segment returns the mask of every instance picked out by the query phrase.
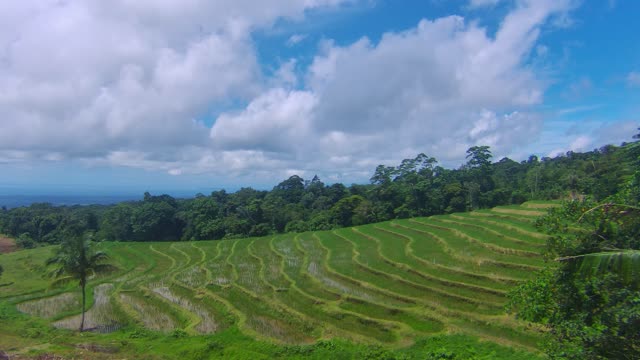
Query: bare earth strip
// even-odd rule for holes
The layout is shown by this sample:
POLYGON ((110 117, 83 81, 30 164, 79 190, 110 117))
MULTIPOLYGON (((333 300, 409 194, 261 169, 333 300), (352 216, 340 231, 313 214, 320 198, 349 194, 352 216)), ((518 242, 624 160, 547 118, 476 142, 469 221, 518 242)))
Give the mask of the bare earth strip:
POLYGON ((17 250, 17 246, 14 239, 8 238, 9 237, 0 236, 0 254, 9 253, 17 250))

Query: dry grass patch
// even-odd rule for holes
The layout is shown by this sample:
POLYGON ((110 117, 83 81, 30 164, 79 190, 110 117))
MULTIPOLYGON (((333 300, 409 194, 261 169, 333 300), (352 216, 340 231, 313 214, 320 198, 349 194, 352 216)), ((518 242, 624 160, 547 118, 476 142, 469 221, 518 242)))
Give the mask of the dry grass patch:
POLYGON ((529 216, 542 216, 546 214, 545 212, 532 210, 525 210, 506 208, 493 208, 492 211, 494 212, 507 214, 511 214, 529 216))
MULTIPOLYGON (((119 319, 118 312, 112 302, 110 295, 114 288, 113 284, 102 284, 94 287, 94 305, 85 313, 85 329, 89 331, 106 332, 116 331, 121 325, 119 319)), ((55 322, 53 325, 58 328, 73 329, 78 329, 81 321, 81 313, 55 322)))
POLYGON ((0 236, 0 254, 8 253, 13 252, 17 250, 17 245, 14 239, 3 236, 0 236))
POLYGON ((62 313, 76 310, 80 308, 80 300, 78 294, 70 293, 63 293, 58 295, 24 302, 16 305, 16 308, 20 311, 27 314, 44 318, 52 318, 62 313))

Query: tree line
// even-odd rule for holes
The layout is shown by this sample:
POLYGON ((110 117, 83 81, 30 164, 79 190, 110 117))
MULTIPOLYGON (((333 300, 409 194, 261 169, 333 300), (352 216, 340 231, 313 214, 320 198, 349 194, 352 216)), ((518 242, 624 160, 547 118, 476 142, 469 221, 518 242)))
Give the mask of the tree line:
POLYGON ((59 206, 43 203, 0 211, 0 232, 15 237, 22 247, 27 248, 43 244, 60 244, 68 228, 95 234, 95 239, 111 241, 153 241, 206 240, 268 235, 275 233, 323 230, 400 218, 435 215, 510 204, 518 204, 528 200, 556 199, 569 196, 589 195, 597 201, 617 193, 632 174, 637 148, 632 143, 619 146, 609 145, 587 152, 569 152, 552 158, 531 156, 526 160, 518 162, 505 157, 495 163, 489 146, 474 146, 467 150, 467 162, 456 169, 443 168, 435 158, 422 154, 404 160, 397 166, 377 165, 369 184, 324 184, 317 175, 308 181, 295 174, 268 191, 243 188, 236 192, 215 191, 208 195, 200 194, 190 199, 177 199, 168 195, 152 195, 146 192, 142 200, 123 202, 113 205, 59 206))
POLYGON ((628 176, 618 191, 597 202, 588 197, 577 201, 565 201, 561 207, 552 209, 537 221, 538 228, 550 235, 544 251, 549 264, 530 280, 522 283, 510 291, 507 309, 516 313, 519 318, 541 324, 548 329, 543 347, 550 359, 640 359, 640 142, 636 142, 627 148, 628 153, 636 158, 631 167, 635 171, 628 176))

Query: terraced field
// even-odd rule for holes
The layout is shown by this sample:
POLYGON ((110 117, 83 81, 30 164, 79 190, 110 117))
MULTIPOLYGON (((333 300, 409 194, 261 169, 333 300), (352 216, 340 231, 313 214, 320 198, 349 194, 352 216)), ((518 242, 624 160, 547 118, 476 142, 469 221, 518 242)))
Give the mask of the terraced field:
MULTIPOLYGON (((552 204, 526 203, 521 206, 511 206, 459 214, 399 220, 331 231, 211 242, 151 243, 102 243, 121 271, 91 280, 91 306, 87 315, 87 326, 99 332, 113 332, 128 324, 162 332, 181 329, 190 334, 211 334, 235 325, 248 336, 279 343, 302 344, 337 337, 359 342, 386 344, 393 346, 409 345, 418 337, 447 333, 462 333, 501 344, 535 352, 540 332, 504 313, 507 291, 515 284, 530 277, 542 264, 540 253, 546 238, 534 229, 533 220, 552 204)), ((42 265, 52 250, 48 248, 2 255, 6 270, 0 297, 10 301, 22 312, 48 319, 55 327, 76 328, 79 322, 79 294, 76 288, 51 289, 42 265)))

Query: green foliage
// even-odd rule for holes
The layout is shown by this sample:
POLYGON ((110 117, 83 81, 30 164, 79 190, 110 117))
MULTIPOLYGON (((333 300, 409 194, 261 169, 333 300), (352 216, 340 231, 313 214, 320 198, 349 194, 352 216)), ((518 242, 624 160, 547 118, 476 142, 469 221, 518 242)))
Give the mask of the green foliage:
POLYGON ((155 196, 145 193, 144 199, 142 203, 132 211, 131 220, 133 238, 140 241, 163 241, 178 240, 182 231, 183 224, 177 215, 178 205, 175 199, 167 195, 155 196))
MULTIPOLYGON (((474 317, 500 314, 506 289, 518 282, 507 307, 521 318, 546 324, 553 336, 546 347, 552 357, 586 358, 636 356, 638 349, 638 261, 640 217, 635 209, 640 193, 639 148, 636 143, 620 147, 608 146, 586 153, 568 153, 553 159, 532 157, 520 163, 504 158, 494 164, 489 146, 470 147, 467 164, 456 170, 441 168, 435 159, 421 154, 396 166, 378 165, 369 185, 326 185, 316 176, 310 182, 294 175, 267 192, 244 188, 230 195, 223 190, 185 200, 146 194, 142 200, 110 206, 55 207, 44 203, 0 212, 0 230, 15 237, 28 233, 34 244, 57 244, 91 253, 82 241, 69 245, 88 229, 100 240, 139 241, 197 240, 269 235, 282 232, 300 232, 284 241, 259 244, 259 240, 201 244, 202 252, 193 244, 103 244, 130 273, 122 285, 136 291, 147 282, 185 283, 181 296, 193 303, 206 299, 229 309, 207 308, 226 324, 215 336, 185 336, 194 332, 195 315, 148 289, 139 301, 176 320, 175 325, 186 330, 169 330, 165 333, 128 329, 100 339, 119 339, 126 354, 188 358, 290 358, 459 359, 532 358, 536 355, 451 336, 433 336, 406 349, 395 350, 382 346, 326 340, 310 345, 279 346, 250 338, 251 331, 283 341, 301 343, 343 331, 379 341, 405 343, 407 332, 435 333, 449 327, 475 335, 535 347, 539 336, 512 324, 495 323, 474 317), (550 235, 545 255, 553 265, 530 282, 524 282, 542 262, 535 254, 543 240, 531 234, 537 203, 529 203, 531 208, 513 206, 473 214, 405 220, 317 234, 309 232, 395 219, 441 214, 522 202, 533 199, 567 198, 582 199, 586 193, 586 201, 571 201, 552 211, 537 224, 550 235), (487 222, 470 219, 485 217, 491 215, 487 222), (443 321, 432 320, 432 310, 443 321), (393 327, 391 323, 403 324, 402 329, 393 327)), ((50 250, 40 247, 26 253, 6 256, 3 293, 25 296, 43 288, 41 256, 50 250)), ((10 320, 18 330, 3 330, 34 341, 48 333, 42 327, 23 328, 24 316, 10 320)), ((79 281, 72 266, 58 272, 58 282, 79 281)))
MULTIPOLYGON (((598 201, 621 191, 631 176, 640 181, 640 173, 631 166, 640 154, 639 142, 618 147, 609 145, 590 152, 580 153, 570 152, 552 159, 530 156, 528 160, 519 162, 504 158, 492 164, 492 154, 489 146, 472 146, 467 152, 468 162, 459 169, 451 170, 438 166, 437 160, 424 154, 402 160, 398 166, 380 165, 375 169, 369 185, 324 184, 316 175, 310 181, 294 175, 278 184, 270 191, 260 191, 245 187, 230 195, 223 190, 206 195, 199 194, 193 199, 176 199, 168 195, 154 196, 146 192, 141 201, 127 202, 109 206, 53 206, 49 204, 34 204, 28 207, 0 211, 0 231, 17 238, 28 233, 32 241, 24 239, 25 248, 35 244, 56 244, 63 240, 66 227, 73 223, 80 224, 84 231, 94 231, 99 240, 120 241, 151 241, 206 240, 268 235, 273 233, 315 231, 401 218, 436 215, 524 202, 533 199, 551 199, 589 195, 598 201)), ((640 186, 625 188, 630 192, 640 192, 640 186)))
POLYGON ((16 239, 16 243, 20 248, 25 249, 31 249, 35 247, 36 246, 36 242, 32 239, 29 233, 23 233, 19 235, 20 236, 16 239))
POLYGON ((156 334, 149 330, 145 328, 135 328, 130 334, 129 332, 128 338, 133 339, 151 338, 155 336, 156 334))
POLYGON ((334 223, 342 227, 351 226, 353 223, 353 219, 356 209, 366 200, 358 195, 354 195, 349 197, 344 198, 339 201, 331 208, 330 213, 334 223))
POLYGON ((509 301, 505 307, 507 312, 512 313, 517 313, 517 317, 524 320, 538 323, 547 324, 550 320, 551 316, 557 311, 557 306, 555 296, 556 292, 554 279, 555 273, 551 268, 547 268, 535 274, 534 278, 518 285, 509 291, 509 301))
MULTIPOLYGON (((524 328, 521 323, 502 317, 501 305, 504 301, 504 291, 513 283, 530 275, 528 270, 510 267, 506 261, 520 267, 519 261, 534 267, 543 263, 541 258, 494 252, 489 245, 494 241, 505 249, 531 248, 543 241, 531 226, 532 216, 520 214, 532 211, 529 206, 547 206, 546 202, 501 208, 477 213, 410 219, 324 232, 313 232, 217 242, 101 242, 98 247, 110 254, 110 261, 125 271, 114 276, 91 278, 88 289, 109 284, 114 285, 108 294, 114 307, 105 321, 116 320, 125 327, 109 334, 67 332, 60 330, 45 331, 40 327, 22 328, 29 318, 23 314, 10 328, 0 328, 0 348, 14 335, 31 346, 39 345, 42 338, 51 341, 50 351, 60 356, 78 357, 76 344, 96 349, 114 348, 122 358, 199 358, 430 359, 534 359, 539 335, 524 328), (501 316, 501 322, 485 321, 493 315, 501 316), (468 335, 449 335, 454 330, 468 335), (357 344, 341 339, 357 339, 357 344), (506 346, 494 344, 497 338, 506 346)), ((9 279, 21 279, 26 283, 40 276, 44 270, 13 269, 26 259, 42 257, 48 247, 6 254, 9 279)), ((8 295, 24 309, 24 301, 51 304, 64 288, 57 289, 53 297, 38 299, 48 284, 34 283, 8 295)), ((367 198, 363 197, 352 213, 352 222, 367 198)), ((73 313, 63 312, 51 321, 62 320, 73 313)), ((96 292, 93 311, 95 316, 100 308, 96 292)))
POLYGON ((132 220, 133 208, 130 204, 122 203, 114 206, 105 211, 100 222, 100 228, 99 237, 103 239, 114 241, 124 241, 133 239, 133 229, 132 220))
POLYGON ((55 279, 53 285, 63 285, 77 279, 82 292, 82 318, 79 330, 83 332, 86 301, 86 288, 88 277, 97 274, 114 270, 114 266, 106 263, 109 257, 105 252, 96 251, 92 243, 93 234, 87 233, 82 236, 69 231, 66 238, 61 244, 55 255, 47 260, 46 265, 54 267, 50 275, 55 279))
POLYGON ((610 273, 617 275, 623 285, 636 288, 640 288, 640 251, 636 250, 627 250, 623 251, 605 252, 587 254, 574 257, 559 259, 561 261, 572 262, 571 270, 581 277, 586 279, 604 276, 610 273))
POLYGON ((467 150, 467 154, 466 158, 469 159, 468 162, 469 167, 474 168, 485 168, 491 166, 491 161, 492 155, 489 146, 473 146, 467 150))
POLYGON ((547 256, 557 262, 557 267, 548 269, 536 278, 518 287, 511 292, 510 306, 524 319, 545 323, 550 329, 550 337, 546 349, 551 358, 586 359, 621 358, 640 358, 640 211, 637 193, 626 190, 636 186, 635 178, 631 178, 626 188, 602 204, 587 200, 566 202, 562 207, 553 209, 544 217, 538 220, 538 226, 551 235, 547 245, 547 256))
POLYGON ((96 251, 93 245, 91 233, 83 236, 75 236, 71 235, 66 240, 62 242, 54 257, 47 260, 47 266, 55 266, 50 275, 57 280, 66 280, 68 276, 79 281, 80 284, 86 284, 88 276, 104 271, 112 270, 113 266, 103 263, 108 259, 108 255, 104 252, 96 251))
POLYGON ((171 337, 178 339, 180 339, 184 338, 188 336, 188 334, 185 330, 181 329, 174 329, 171 333, 171 337))

